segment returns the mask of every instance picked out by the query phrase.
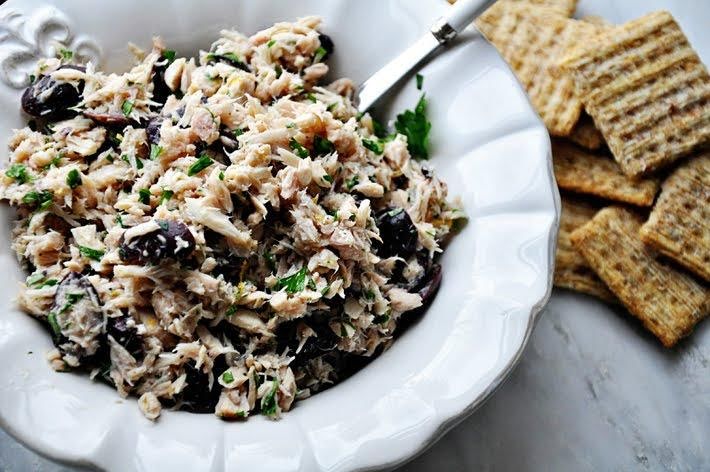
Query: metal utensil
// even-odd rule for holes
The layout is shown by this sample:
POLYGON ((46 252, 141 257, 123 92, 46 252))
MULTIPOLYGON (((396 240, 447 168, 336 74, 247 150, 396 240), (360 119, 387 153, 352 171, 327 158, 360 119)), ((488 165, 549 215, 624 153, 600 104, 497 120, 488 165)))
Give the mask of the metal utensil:
POLYGON ((365 112, 399 81, 406 76, 420 63, 432 53, 452 40, 496 0, 459 0, 445 15, 437 20, 428 33, 374 74, 361 85, 358 90, 359 103, 358 108, 360 112, 365 112))

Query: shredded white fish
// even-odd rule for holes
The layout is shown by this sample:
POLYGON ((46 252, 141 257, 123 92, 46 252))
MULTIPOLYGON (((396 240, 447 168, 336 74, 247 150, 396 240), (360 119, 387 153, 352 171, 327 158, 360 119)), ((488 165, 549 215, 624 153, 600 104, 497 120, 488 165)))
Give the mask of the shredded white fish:
POLYGON ((41 60, 21 105, 32 118, 29 126, 16 131, 10 142, 10 162, 0 177, 0 198, 18 209, 12 236, 14 251, 29 274, 18 295, 21 308, 47 323, 56 346, 48 357, 54 370, 84 368, 96 378, 111 383, 122 396, 134 395, 147 419, 156 420, 165 406, 236 419, 259 413, 276 419, 300 400, 337 383, 390 344, 401 319, 415 316, 436 292, 442 274, 436 259, 456 220, 465 217, 460 207, 447 201, 447 186, 432 170, 411 157, 406 134, 383 135, 370 115, 360 115, 353 104, 354 84, 346 78, 325 84, 332 41, 319 31, 320 18, 306 17, 291 23, 278 23, 249 37, 225 30, 211 48, 193 59, 177 57, 156 38, 152 51, 136 53, 139 62, 126 73, 104 73, 91 64, 76 66, 66 58, 41 60))

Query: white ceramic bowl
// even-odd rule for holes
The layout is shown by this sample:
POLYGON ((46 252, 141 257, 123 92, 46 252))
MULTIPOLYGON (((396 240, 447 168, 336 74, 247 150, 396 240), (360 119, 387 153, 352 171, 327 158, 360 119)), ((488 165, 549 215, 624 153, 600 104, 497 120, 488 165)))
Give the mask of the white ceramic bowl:
MULTIPOLYGON (((449 184, 451 195, 461 195, 471 222, 453 241, 443 257, 443 281, 440 292, 424 317, 395 342, 392 348, 352 378, 300 404, 277 422, 254 416, 246 422, 226 423, 212 416, 166 411, 155 424, 143 418, 133 398, 122 402, 111 388, 78 375, 54 373, 43 358, 52 341, 39 324, 15 308, 16 283, 23 278, 9 245, 11 213, 3 207, 0 237, 0 262, 4 268, 0 286, 0 357, 5 360, 0 373, 0 419, 5 429, 37 452, 64 461, 123 471, 363 470, 399 465, 419 452, 482 403, 511 371, 520 356, 540 310, 549 295, 559 208, 558 197, 551 170, 548 134, 509 69, 486 41, 472 29, 455 47, 423 68, 425 90, 431 102, 433 164, 449 184)), ((155 33, 163 36, 170 48, 188 55, 208 46, 222 28, 233 27, 250 34, 275 22, 309 14, 321 14, 337 48, 332 63, 335 76, 349 76, 359 83, 426 31, 447 6, 444 0, 225 1, 219 0, 149 2, 133 0, 100 3, 90 0, 9 0, 0 10, 0 25, 10 32, 0 37, 0 137, 5 144, 12 128, 24 126, 19 106, 20 88, 12 88, 25 78, 25 62, 45 52, 48 36, 61 35, 86 56, 99 56, 108 70, 128 66, 127 41, 147 46, 155 33)), ((382 112, 386 117, 415 103, 419 93, 410 80, 382 112)))

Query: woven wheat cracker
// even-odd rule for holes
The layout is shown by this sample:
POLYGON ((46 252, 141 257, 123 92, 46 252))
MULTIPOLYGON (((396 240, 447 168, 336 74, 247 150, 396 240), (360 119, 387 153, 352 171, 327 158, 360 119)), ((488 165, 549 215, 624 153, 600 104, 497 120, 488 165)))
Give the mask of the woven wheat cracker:
POLYGON ((635 177, 648 174, 674 161, 710 139, 710 76, 680 28, 668 12, 656 12, 612 29, 610 34, 600 35, 583 48, 578 48, 562 61, 560 67, 569 73, 587 112, 591 115, 625 174, 635 177))
POLYGON ((570 77, 558 73, 557 69, 560 59, 571 50, 576 49, 583 40, 598 33, 599 26, 568 18, 553 9, 528 5, 522 2, 505 2, 496 4, 483 15, 476 23, 480 31, 491 41, 511 67, 527 92, 533 105, 543 120, 551 134, 558 136, 570 135, 579 118, 582 106, 574 91, 574 86, 570 77))
POLYGON ((563 139, 553 139, 552 145, 554 173, 559 187, 563 189, 596 196, 620 202, 641 206, 651 206, 659 187, 659 181, 655 179, 632 180, 622 173, 617 163, 607 156, 594 154, 579 147, 563 139))
POLYGON ((571 240, 575 248, 579 250, 593 269, 631 313, 642 321, 645 327, 655 334, 666 347, 671 347, 681 338, 690 333, 695 325, 708 314, 709 294, 707 289, 688 275, 656 259, 655 254, 643 244, 638 233, 643 220, 636 214, 620 207, 608 207, 598 212, 593 219, 572 233, 571 240))
POLYGON ((597 208, 585 202, 566 196, 562 196, 562 208, 555 261, 554 286, 569 289, 594 296, 608 302, 617 303, 616 298, 594 272, 583 257, 573 246, 570 239, 570 234, 577 228, 590 221, 597 211, 597 208))
POLYGON ((583 111, 579 120, 572 132, 568 137, 569 140, 582 147, 592 150, 597 150, 605 146, 604 138, 601 133, 594 124, 590 116, 583 111))
POLYGON ((643 241, 653 246, 659 251, 683 265, 706 280, 710 282, 710 153, 705 153, 689 160, 674 171, 663 184, 661 194, 647 222, 642 226, 640 234, 643 241))

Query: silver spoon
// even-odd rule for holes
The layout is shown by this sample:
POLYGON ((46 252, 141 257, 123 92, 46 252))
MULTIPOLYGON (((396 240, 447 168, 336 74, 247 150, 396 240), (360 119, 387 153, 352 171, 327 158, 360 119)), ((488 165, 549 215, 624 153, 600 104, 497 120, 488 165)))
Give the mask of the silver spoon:
POLYGON ((435 51, 452 40, 492 4, 496 0, 458 0, 445 15, 437 20, 428 33, 370 77, 359 87, 358 92, 359 101, 358 108, 359 112, 365 112, 398 82, 407 75, 420 63, 435 51))

